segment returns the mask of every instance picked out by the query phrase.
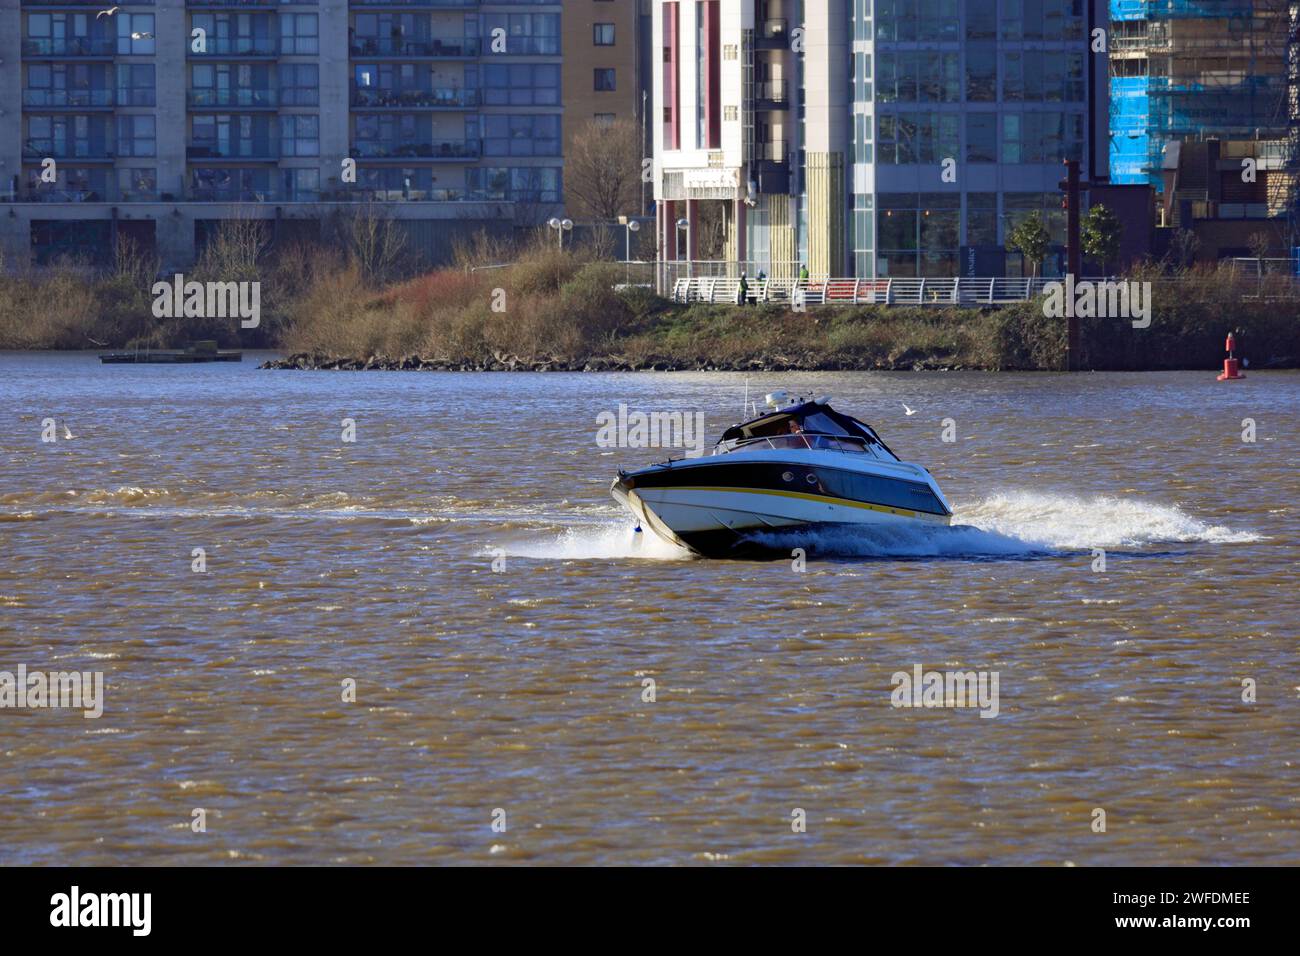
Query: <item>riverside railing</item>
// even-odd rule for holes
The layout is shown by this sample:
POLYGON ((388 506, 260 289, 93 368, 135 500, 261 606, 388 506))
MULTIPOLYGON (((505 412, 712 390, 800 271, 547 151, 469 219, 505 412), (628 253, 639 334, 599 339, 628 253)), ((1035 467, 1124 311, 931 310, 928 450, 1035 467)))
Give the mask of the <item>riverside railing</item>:
MULTIPOLYGON (((814 306, 841 305, 972 306, 1003 306, 1029 301, 1046 293, 1050 284, 1064 282, 1063 277, 1025 278, 832 278, 813 276, 808 279, 776 278, 759 279, 748 275, 745 304, 771 304, 814 306)), ((678 277, 668 291, 674 301, 683 303, 740 304, 740 277, 730 276, 678 277)), ((1260 281, 1245 277, 1237 282, 1242 300, 1293 301, 1300 298, 1300 277, 1272 275, 1260 281)), ((1160 287, 1190 286, 1201 279, 1170 276, 1147 280, 1160 287)), ((1128 281, 1121 278, 1086 277, 1078 280, 1096 283, 1128 281)))

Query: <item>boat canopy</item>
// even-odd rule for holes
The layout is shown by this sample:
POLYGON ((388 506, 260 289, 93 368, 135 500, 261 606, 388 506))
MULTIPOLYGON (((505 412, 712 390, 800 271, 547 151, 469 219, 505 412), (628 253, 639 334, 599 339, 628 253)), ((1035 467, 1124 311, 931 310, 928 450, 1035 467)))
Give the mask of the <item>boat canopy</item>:
POLYGON ((809 400, 766 413, 754 419, 728 428, 722 435, 720 442, 741 441, 752 438, 768 437, 787 433, 789 420, 796 420, 805 431, 840 437, 858 438, 879 446, 892 456, 892 453, 870 426, 851 417, 835 411, 829 405, 809 400))

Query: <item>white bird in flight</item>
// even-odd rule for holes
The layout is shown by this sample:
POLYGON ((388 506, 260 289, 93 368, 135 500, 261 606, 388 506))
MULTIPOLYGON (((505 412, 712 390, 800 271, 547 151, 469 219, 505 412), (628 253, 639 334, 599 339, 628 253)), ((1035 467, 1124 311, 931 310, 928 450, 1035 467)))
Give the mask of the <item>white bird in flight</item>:
POLYGON ((916 414, 916 410, 912 409, 905 404, 907 403, 901 403, 905 411, 905 415, 909 417, 916 414))
POLYGON ((96 15, 96 19, 106 16, 113 16, 119 8, 119 6, 113 6, 113 7, 103 10, 98 11, 96 15))
POLYGON ((72 440, 76 438, 71 432, 66 422, 63 424, 64 440, 72 440))

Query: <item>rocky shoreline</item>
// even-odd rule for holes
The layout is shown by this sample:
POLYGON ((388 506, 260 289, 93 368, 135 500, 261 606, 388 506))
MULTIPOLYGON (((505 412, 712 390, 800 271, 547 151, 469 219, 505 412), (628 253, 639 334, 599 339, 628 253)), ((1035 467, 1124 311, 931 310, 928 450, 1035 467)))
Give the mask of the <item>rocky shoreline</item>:
POLYGON ((395 359, 373 356, 363 359, 298 353, 260 364, 259 369, 317 371, 555 372, 719 371, 724 372, 851 371, 956 371, 976 368, 913 353, 909 350, 893 358, 875 361, 840 357, 770 355, 734 362, 699 359, 694 361, 663 358, 633 360, 616 356, 593 357, 580 360, 551 359, 531 360, 499 354, 489 361, 457 362, 429 359, 413 355, 395 359))

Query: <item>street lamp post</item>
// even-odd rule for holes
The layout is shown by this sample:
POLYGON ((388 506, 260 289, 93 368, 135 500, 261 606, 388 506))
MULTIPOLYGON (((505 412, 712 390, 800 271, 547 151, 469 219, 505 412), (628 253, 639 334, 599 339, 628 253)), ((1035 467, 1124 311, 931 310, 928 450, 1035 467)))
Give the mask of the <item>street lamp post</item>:
POLYGON ((558 247, 560 251, 563 251, 563 238, 566 231, 571 232, 573 228, 574 224, 572 220, 567 218, 562 219, 553 217, 548 222, 548 226, 557 231, 558 247))
POLYGON ((691 224, 688 218, 683 217, 677 220, 676 227, 679 231, 685 231, 685 245, 687 264, 687 276, 689 279, 692 275, 691 244, 691 224))
POLYGON ((625 282, 630 283, 630 244, 631 234, 639 231, 641 227, 640 222, 633 218, 625 216, 619 216, 619 223, 625 226, 625 282))

